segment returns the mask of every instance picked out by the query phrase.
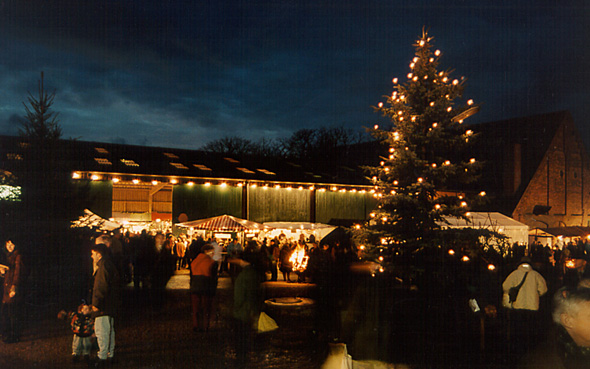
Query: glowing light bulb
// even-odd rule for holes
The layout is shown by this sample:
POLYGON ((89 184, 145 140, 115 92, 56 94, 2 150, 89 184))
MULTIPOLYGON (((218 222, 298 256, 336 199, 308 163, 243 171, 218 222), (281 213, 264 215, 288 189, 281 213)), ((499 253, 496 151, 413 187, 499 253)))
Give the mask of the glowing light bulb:
POLYGON ((418 57, 414 57, 412 61, 414 62, 412 63, 416 63, 419 59, 418 57))
POLYGON ((472 105, 474 103, 472 99, 468 100, 467 103, 468 105, 472 105))
POLYGON ((433 106, 436 104, 434 102, 429 102, 431 103, 428 105, 433 106))
POLYGON ((476 162, 475 158, 471 158, 470 161, 470 163, 475 163, 476 162))
POLYGON ((496 269, 496 268, 493 264, 489 264, 488 266, 488 270, 492 271, 496 269))
POLYGON ((395 84, 399 83, 398 82, 398 78, 393 78, 392 82, 395 84))
POLYGON ((447 110, 449 113, 452 109, 452 107, 448 107, 447 110))
POLYGON ((463 201, 460 203, 461 208, 462 207, 466 207, 467 206, 467 202, 463 201))
POLYGON ((436 50, 434 53, 435 56, 439 56, 441 54, 440 50, 436 50))
POLYGON ((452 249, 449 249, 448 252, 449 255, 454 255, 455 253, 456 252, 452 249))
POLYGON ((464 262, 467 262, 471 259, 466 255, 464 256, 463 256, 461 260, 464 262))
POLYGON ((423 178, 421 176, 419 179, 418 177, 418 182, 421 183, 423 182, 423 178))
POLYGON ((409 67, 410 65, 410 68, 414 69, 413 68, 415 67, 415 63, 410 63, 409 67))
POLYGON ((383 103, 381 102, 379 102, 378 105, 379 108, 382 108, 383 107, 383 103))
POLYGON ((454 84, 452 85, 456 85, 460 82, 456 79, 455 80, 454 79, 452 83, 454 84))
POLYGON ((441 205, 440 204, 436 204, 435 207, 436 211, 437 210, 441 209, 441 205))
POLYGON ((379 129, 379 125, 374 125, 374 129, 376 130, 379 129))
POLYGON ((418 77, 416 76, 411 80, 416 81, 418 80, 418 77))
POLYGON ((471 136, 473 133, 473 131, 471 130, 467 130, 466 133, 467 136, 471 136))
POLYGON ((481 191, 479 194, 479 196, 483 196, 481 197, 486 196, 486 192, 485 191, 481 191))
POLYGON ((409 73, 407 76, 409 80, 410 79, 413 77, 413 73, 409 73))
POLYGON ((438 122, 437 124, 436 122, 432 124, 432 127, 435 128, 438 126, 438 122))

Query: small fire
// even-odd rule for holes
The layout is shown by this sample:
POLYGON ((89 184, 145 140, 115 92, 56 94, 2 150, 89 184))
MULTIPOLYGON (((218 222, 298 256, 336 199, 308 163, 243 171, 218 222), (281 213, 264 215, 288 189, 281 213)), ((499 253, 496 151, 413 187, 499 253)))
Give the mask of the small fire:
POLYGON ((574 260, 571 259, 566 261, 565 266, 570 269, 574 269, 575 268, 575 264, 574 260))
POLYGON ((301 272, 305 270, 307 266, 309 257, 305 253, 305 249, 301 248, 296 248, 292 254, 289 260, 293 265, 293 271, 296 272, 301 272))

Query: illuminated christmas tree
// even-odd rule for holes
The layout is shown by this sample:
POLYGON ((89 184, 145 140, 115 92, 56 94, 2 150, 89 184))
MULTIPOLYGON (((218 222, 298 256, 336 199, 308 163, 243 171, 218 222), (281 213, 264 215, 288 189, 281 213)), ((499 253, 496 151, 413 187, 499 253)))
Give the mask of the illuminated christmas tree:
POLYGON ((444 240, 450 236, 440 227, 446 216, 467 217, 470 207, 484 196, 485 192, 466 191, 468 185, 477 179, 480 163, 469 155, 466 149, 473 141, 473 132, 462 123, 465 119, 479 110, 471 99, 462 104, 455 101, 462 96, 465 81, 463 77, 456 79, 451 76, 452 70, 438 70, 441 51, 433 49, 433 38, 424 32, 415 44, 416 52, 409 65, 410 69, 403 83, 393 78, 394 92, 374 108, 392 121, 392 129, 383 129, 375 125, 373 134, 382 141, 388 151, 381 159, 379 166, 367 168, 372 178, 378 205, 371 215, 371 220, 357 232, 356 238, 364 250, 366 258, 378 261, 385 269, 391 264, 430 249, 443 247, 444 240))

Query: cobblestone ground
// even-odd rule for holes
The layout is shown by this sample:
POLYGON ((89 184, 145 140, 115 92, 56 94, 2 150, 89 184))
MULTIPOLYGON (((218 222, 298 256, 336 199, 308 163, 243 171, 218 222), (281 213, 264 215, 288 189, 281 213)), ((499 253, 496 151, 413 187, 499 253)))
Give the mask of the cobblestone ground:
MULTIPOLYGON (((124 301, 125 314, 116 331, 117 353, 117 361, 112 367, 149 369, 154 368, 234 368, 235 354, 232 345, 231 320, 231 291, 229 278, 221 278, 217 298, 217 319, 209 332, 193 333, 190 321, 190 305, 188 293, 188 275, 184 272, 174 276, 168 285, 167 302, 160 311, 155 311, 143 295, 135 293, 131 288, 126 290, 124 301)), ((51 368, 86 367, 82 363, 73 364, 70 357, 72 336, 67 322, 49 318, 33 321, 30 313, 21 341, 13 344, 0 344, 0 368, 51 368)), ((289 332, 282 331, 259 337, 250 354, 250 368, 274 368, 279 369, 320 368, 325 358, 325 350, 312 341, 289 340, 289 332)), ((60 308, 56 307, 55 316, 60 308)))

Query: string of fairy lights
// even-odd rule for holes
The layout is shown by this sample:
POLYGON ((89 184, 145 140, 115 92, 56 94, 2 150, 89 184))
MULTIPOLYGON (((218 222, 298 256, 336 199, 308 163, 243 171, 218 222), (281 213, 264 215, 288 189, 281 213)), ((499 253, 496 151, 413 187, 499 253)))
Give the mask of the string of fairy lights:
MULTIPOLYGON (((441 183, 440 179, 454 173, 469 175, 482 165, 474 158, 454 158, 449 154, 458 151, 459 147, 469 144, 474 136, 473 130, 462 126, 464 120, 478 112, 480 108, 469 98, 463 106, 455 106, 453 101, 462 95, 465 78, 452 78, 450 70, 438 71, 437 68, 442 52, 438 50, 432 51, 431 38, 424 32, 414 45, 416 49, 416 54, 409 64, 410 70, 404 83, 397 78, 392 78, 393 92, 375 106, 374 110, 391 119, 393 126, 389 129, 380 129, 379 124, 373 127, 374 136, 383 138, 389 145, 388 155, 380 160, 371 179, 375 191, 374 195, 379 202, 377 208, 370 213, 369 225, 385 226, 393 224, 397 216, 395 207, 385 205, 394 200, 396 196, 405 196, 417 199, 428 199, 426 210, 435 217, 453 214, 468 218, 470 205, 465 193, 442 194, 437 191, 437 183, 441 183)), ((392 237, 383 237, 376 247, 381 253, 388 244, 403 242, 392 237)), ((384 272, 383 257, 378 254, 379 271, 384 272)), ((469 262, 469 256, 465 255, 460 259, 464 262, 469 262)), ((486 197, 486 191, 480 191, 478 197, 486 197)), ((454 257, 455 251, 449 249, 449 255, 454 257)), ((490 264, 487 269, 494 270, 495 266, 490 264)))
POLYGON ((114 184, 122 185, 153 186, 168 185, 193 187, 198 185, 207 187, 216 186, 220 188, 233 187, 240 187, 259 188, 264 190, 273 189, 283 189, 288 191, 295 190, 301 191, 306 190, 320 192, 327 192, 369 194, 375 194, 376 190, 371 185, 353 185, 299 182, 286 182, 234 179, 191 177, 166 177, 151 175, 135 175, 117 174, 102 172, 93 172, 77 171, 72 173, 72 178, 76 180, 109 181, 114 184))

